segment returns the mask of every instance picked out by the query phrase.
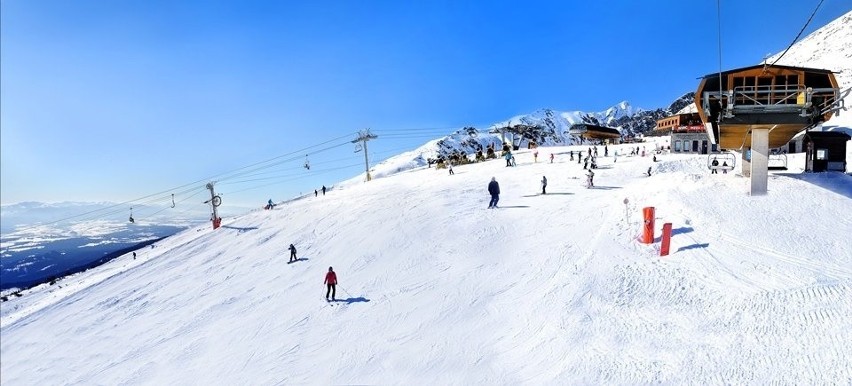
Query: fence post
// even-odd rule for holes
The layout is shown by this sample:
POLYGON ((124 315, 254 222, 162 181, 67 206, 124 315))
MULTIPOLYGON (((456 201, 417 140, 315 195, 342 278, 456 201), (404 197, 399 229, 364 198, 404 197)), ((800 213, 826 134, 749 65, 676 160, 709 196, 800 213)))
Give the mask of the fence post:
POLYGON ((642 242, 646 244, 651 244, 654 240, 654 230, 655 208, 653 207, 643 207, 644 226, 642 242))
POLYGON ((669 254, 670 246, 670 241, 672 230, 672 223, 665 223, 663 227, 662 234, 662 239, 660 252, 660 256, 666 256, 669 254))

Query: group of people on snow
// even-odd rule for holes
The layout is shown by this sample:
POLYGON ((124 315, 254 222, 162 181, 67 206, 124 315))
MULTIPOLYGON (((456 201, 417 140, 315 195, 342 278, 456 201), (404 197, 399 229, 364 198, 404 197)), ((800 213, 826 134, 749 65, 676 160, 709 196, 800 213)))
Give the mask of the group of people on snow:
MULTIPOLYGON (((323 284, 327 287, 326 298, 327 301, 336 301, 336 287, 338 283, 337 276, 333 269, 333 267, 329 267, 328 271, 325 277, 323 284)), ((290 252, 290 259, 287 264, 298 261, 297 255, 297 251, 294 244, 290 244, 288 248, 290 252)))

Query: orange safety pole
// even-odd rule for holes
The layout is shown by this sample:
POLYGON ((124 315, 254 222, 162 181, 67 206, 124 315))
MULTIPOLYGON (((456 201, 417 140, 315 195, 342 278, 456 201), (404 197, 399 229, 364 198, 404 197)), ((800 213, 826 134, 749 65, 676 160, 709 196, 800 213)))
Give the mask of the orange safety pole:
POLYGON ((670 241, 672 230, 672 223, 665 223, 663 227, 662 234, 662 239, 660 252, 660 256, 666 256, 669 254, 670 246, 670 241))
POLYGON ((642 243, 649 244, 653 243, 654 239, 654 229, 655 207, 643 207, 644 226, 642 239, 642 243))

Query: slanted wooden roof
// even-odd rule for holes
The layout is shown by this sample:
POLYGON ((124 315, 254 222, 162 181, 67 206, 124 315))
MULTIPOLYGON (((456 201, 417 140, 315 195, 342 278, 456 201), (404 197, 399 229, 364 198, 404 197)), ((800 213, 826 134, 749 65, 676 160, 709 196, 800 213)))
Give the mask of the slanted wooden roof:
MULTIPOLYGON (((768 68, 774 68, 808 72, 815 73, 829 74, 834 73, 830 70, 811 68, 780 65, 773 65, 771 66, 765 66, 768 68)), ((761 69, 765 67, 762 64, 723 71, 721 73, 723 76, 750 70, 757 69, 761 69)), ((702 79, 715 78, 721 74, 719 72, 715 72, 701 77, 702 79)))
POLYGON ((617 130, 618 129, 588 124, 573 124, 569 130, 569 134, 582 136, 586 138, 602 139, 617 138, 621 138, 621 133, 617 130))

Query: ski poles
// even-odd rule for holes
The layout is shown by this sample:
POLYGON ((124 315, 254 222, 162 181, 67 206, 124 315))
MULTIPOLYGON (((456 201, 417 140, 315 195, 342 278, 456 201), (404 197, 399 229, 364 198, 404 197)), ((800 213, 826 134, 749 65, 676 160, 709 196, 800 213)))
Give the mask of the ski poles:
POLYGON ((345 294, 351 298, 353 297, 352 295, 347 292, 349 291, 347 291, 342 287, 338 285, 338 289, 339 287, 345 294))

